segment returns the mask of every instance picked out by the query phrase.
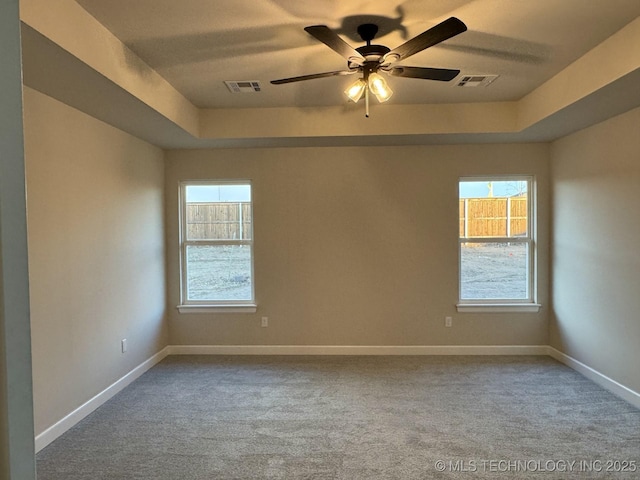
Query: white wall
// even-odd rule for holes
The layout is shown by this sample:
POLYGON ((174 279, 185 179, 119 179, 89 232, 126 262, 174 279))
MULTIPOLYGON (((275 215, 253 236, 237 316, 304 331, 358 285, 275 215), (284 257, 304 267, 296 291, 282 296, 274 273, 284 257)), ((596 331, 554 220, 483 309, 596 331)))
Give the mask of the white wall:
POLYGON ((33 90, 25 88, 25 141, 27 172, 27 194, 35 423, 36 434, 40 433, 166 346, 167 332, 165 321, 165 264, 163 212, 164 166, 161 150, 33 90), (129 352, 121 354, 122 338, 128 338, 129 352))
POLYGON ((546 345, 548 341, 548 183, 548 145, 541 144, 404 147, 251 149, 169 151, 166 164, 167 206, 168 292, 171 308, 179 303, 177 200, 178 181, 188 179, 252 179, 253 183, 257 314, 195 315, 169 310, 171 343, 181 345, 546 345), (536 174, 539 188, 540 299, 544 306, 540 313, 498 314, 456 313, 458 270, 458 178, 463 175, 536 174), (454 316, 454 328, 444 328, 444 315, 454 316), (270 327, 260 328, 260 316, 269 315, 270 327))
POLYGON ((552 346, 633 390, 640 391, 640 314, 640 109, 636 109, 554 142, 551 149, 553 231, 552 250, 553 275, 552 280, 553 311, 550 340, 552 346))

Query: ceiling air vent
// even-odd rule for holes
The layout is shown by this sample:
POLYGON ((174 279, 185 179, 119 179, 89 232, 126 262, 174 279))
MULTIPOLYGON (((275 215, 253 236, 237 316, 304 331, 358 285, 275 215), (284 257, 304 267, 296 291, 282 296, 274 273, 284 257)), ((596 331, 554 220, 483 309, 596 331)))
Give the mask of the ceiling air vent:
POLYGON ((461 87, 471 87, 486 86, 493 82, 499 75, 462 75, 455 85, 461 87))
POLYGON ((259 81, 226 81, 224 82, 232 93, 253 93, 261 91, 261 87, 259 81))

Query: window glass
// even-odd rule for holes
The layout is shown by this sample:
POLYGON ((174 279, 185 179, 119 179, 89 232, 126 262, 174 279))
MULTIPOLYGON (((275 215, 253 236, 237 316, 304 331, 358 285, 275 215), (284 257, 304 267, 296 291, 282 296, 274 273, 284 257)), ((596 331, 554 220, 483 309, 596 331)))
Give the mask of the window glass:
POLYGON ((512 299, 525 300, 529 296, 527 279, 528 249, 527 243, 479 243, 463 242, 461 246, 461 299, 480 299, 484 300, 493 299, 512 299))
POLYGON ((232 300, 252 300, 251 283, 251 251, 248 245, 224 245, 218 246, 208 245, 204 246, 190 245, 187 248, 187 299, 192 300, 213 300, 217 301, 232 300))
POLYGON ((460 286, 459 293, 461 302, 533 302, 533 246, 530 195, 532 180, 528 177, 511 177, 504 178, 462 179, 459 184, 459 232, 460 286))
POLYGON ((250 183, 214 182, 199 182, 191 184, 187 182, 181 186, 181 226, 182 304, 241 304, 253 302, 253 229, 251 187, 250 183))

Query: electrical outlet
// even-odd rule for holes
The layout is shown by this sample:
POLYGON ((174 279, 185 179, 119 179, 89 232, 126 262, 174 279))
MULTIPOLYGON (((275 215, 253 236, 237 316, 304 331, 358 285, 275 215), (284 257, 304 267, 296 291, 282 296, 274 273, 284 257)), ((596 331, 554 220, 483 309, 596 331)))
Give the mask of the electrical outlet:
POLYGON ((122 353, 126 353, 127 351, 127 339, 122 339, 121 342, 121 347, 122 353))
POLYGON ((447 316, 446 318, 445 316, 445 327, 452 327, 452 318, 451 316, 447 316))
POLYGON ((261 326, 264 327, 268 327, 268 317, 264 316, 261 319, 261 326))

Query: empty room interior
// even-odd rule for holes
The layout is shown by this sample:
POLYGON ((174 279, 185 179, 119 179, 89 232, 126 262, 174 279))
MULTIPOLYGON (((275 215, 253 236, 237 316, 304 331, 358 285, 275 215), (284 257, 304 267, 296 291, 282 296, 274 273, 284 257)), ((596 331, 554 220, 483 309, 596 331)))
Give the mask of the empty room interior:
POLYGON ((639 0, 544 0, 336 1, 8 0, 0 15, 3 57, 0 234, 2 281, 0 427, 1 479, 69 479, 93 478, 350 479, 487 478, 507 472, 518 478, 538 478, 542 472, 585 478, 639 478, 640 442, 640 6, 639 0))

